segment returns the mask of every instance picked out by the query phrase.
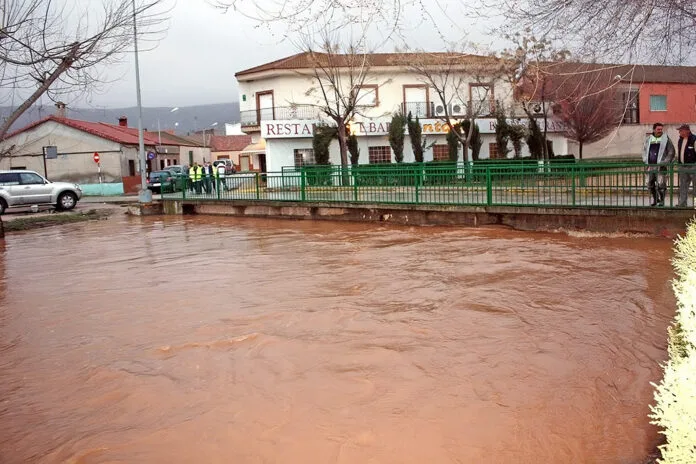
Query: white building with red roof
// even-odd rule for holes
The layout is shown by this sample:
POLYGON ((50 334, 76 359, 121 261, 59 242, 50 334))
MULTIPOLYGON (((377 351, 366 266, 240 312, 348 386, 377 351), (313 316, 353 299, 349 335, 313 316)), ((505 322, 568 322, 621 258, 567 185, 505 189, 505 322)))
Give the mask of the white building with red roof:
MULTIPOLYGON (((59 113, 37 121, 8 135, 0 144, 0 153, 10 152, 0 159, 0 169, 30 169, 45 175, 49 180, 73 182, 81 185, 86 194, 101 194, 112 195, 137 192, 140 183, 139 148, 138 128, 129 127, 126 117, 120 118, 118 124, 85 121, 63 117, 59 113), (54 158, 45 154, 54 151, 47 147, 54 147, 58 155, 54 158), (94 153, 99 153, 99 165, 94 160, 94 153)), ((195 161, 200 163, 211 160, 211 149, 193 141, 165 132, 151 132, 145 131, 144 140, 148 172, 164 169, 172 165, 189 165, 195 161)))

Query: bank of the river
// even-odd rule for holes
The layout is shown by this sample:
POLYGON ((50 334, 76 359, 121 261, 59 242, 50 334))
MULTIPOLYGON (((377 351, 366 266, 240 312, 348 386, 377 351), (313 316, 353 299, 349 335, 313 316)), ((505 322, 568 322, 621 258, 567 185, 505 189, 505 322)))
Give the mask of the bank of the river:
POLYGON ((122 208, 116 205, 90 205, 89 209, 82 209, 57 213, 45 212, 21 214, 4 215, 2 219, 5 233, 17 232, 71 223, 106 219, 113 214, 122 211, 122 208))

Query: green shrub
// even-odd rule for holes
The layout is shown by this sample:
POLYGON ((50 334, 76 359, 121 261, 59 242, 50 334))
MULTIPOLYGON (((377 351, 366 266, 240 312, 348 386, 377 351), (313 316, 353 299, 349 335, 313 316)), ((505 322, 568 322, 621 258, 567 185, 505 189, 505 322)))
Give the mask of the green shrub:
POLYGON ((402 163, 403 159, 405 135, 405 128, 407 121, 406 117, 400 113, 395 113, 392 117, 389 133, 389 142, 393 152, 396 163, 402 163))
POLYGON ((655 405, 651 407, 653 423, 662 428, 661 433, 665 435, 667 443, 660 447, 662 457, 659 462, 667 464, 684 464, 696 462, 696 221, 692 221, 688 227, 686 236, 677 240, 675 248, 675 257, 673 261, 676 275, 673 286, 677 301, 677 312, 673 325, 669 331, 668 360, 664 367, 664 376, 660 384, 656 385, 655 405))

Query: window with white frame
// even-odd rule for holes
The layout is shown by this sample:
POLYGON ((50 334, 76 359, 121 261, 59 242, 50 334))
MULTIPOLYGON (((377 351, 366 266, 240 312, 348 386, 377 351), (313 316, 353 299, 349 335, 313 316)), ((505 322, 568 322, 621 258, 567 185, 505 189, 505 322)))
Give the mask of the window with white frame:
POLYGON ((667 95, 650 95, 650 111, 654 111, 659 112, 667 111, 667 95))
POLYGON ((360 107, 374 107, 378 106, 379 102, 378 95, 378 85, 364 85, 358 88, 356 99, 356 105, 360 107))
POLYGON ((294 163, 295 167, 301 167, 307 165, 312 165, 316 164, 314 154, 314 149, 304 148, 306 149, 294 149, 294 163))

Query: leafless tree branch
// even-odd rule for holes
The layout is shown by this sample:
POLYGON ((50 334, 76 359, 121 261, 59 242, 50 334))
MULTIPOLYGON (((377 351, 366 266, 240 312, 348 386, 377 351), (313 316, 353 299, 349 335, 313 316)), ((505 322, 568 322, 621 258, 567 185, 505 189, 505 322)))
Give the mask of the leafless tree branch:
POLYGON ((413 54, 410 60, 409 68, 436 95, 435 105, 441 105, 442 111, 433 116, 443 121, 462 144, 464 161, 468 161, 468 152, 476 119, 491 114, 494 103, 495 82, 510 73, 510 62, 491 56, 483 56, 464 53, 455 49, 442 53, 429 53, 422 51, 413 54), (452 114, 453 103, 463 103, 465 109, 464 113, 452 114), (464 121, 469 121, 467 133, 462 133, 454 127, 464 121), (484 92, 472 95, 472 86, 484 92))
POLYGON ((499 7, 508 12, 510 19, 507 24, 516 24, 524 34, 547 38, 571 50, 578 56, 603 60, 642 62, 657 64, 681 63, 695 56, 693 52, 696 42, 696 2, 680 0, 503 0, 499 7))
POLYGON ((0 13, 0 94, 22 101, 0 125, 0 140, 4 139, 13 123, 44 94, 54 101, 67 93, 82 92, 101 83, 99 70, 120 61, 130 49, 133 43, 134 20, 138 23, 139 39, 154 44, 166 30, 167 0, 111 0, 103 0, 100 10, 92 5, 88 11, 80 11, 78 3, 54 0, 2 0, 0 13))

